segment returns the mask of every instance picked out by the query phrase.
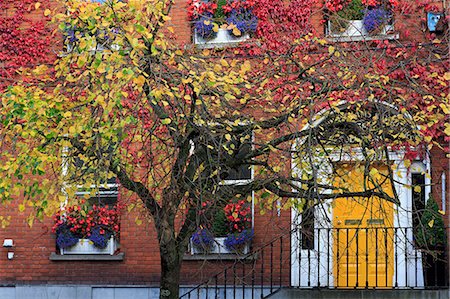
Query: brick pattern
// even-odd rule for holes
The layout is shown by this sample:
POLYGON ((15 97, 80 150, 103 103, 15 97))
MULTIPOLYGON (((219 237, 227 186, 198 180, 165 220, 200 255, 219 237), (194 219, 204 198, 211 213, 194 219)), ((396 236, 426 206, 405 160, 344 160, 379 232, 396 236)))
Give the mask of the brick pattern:
POLYGON ((444 187, 446 195, 446 205, 445 209, 447 218, 444 215, 444 222, 447 227, 450 225, 450 221, 448 217, 450 206, 450 158, 448 158, 443 150, 435 147, 431 151, 430 155, 431 157, 431 166, 432 196, 437 202, 441 209, 444 210, 442 203, 442 185, 444 182, 442 182, 442 174, 445 173, 445 177, 446 179, 444 187))

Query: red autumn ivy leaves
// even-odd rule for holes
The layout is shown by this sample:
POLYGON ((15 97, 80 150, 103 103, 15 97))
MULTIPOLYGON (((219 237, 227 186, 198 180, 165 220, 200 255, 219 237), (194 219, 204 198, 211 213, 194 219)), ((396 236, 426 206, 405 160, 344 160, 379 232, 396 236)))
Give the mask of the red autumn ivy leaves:
POLYGON ((20 1, 14 0, 1 0, 0 5, 0 44, 0 92, 9 85, 13 85, 16 81, 17 77, 17 71, 22 67, 33 67, 42 63, 47 64, 52 63, 55 57, 52 52, 51 45, 54 45, 49 26, 50 17, 44 15, 44 10, 50 7, 50 0, 41 0, 38 2, 35 0, 24 0, 20 1))

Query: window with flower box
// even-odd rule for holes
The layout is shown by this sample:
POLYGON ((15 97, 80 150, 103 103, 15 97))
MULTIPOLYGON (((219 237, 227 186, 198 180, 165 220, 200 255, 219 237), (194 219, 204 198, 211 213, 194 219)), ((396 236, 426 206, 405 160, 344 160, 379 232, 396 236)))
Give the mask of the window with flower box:
POLYGON ((248 40, 252 34, 256 31, 258 23, 258 19, 253 10, 253 2, 240 0, 227 2, 227 0, 211 0, 207 1, 201 0, 188 0, 188 14, 189 18, 192 23, 193 33, 193 42, 199 47, 208 48, 228 46, 248 40))
MULTIPOLYGON (((78 51, 82 52, 87 50, 92 53, 108 50, 116 51, 121 48, 117 42, 116 37, 120 31, 116 28, 100 25, 93 29, 85 25, 79 26, 69 23, 61 23, 59 28, 63 32, 65 49, 64 50, 65 54, 78 51)), ((102 6, 107 3, 108 0, 84 0, 85 4, 89 4, 93 5, 102 6)))
MULTIPOLYGON (((120 229, 120 208, 117 201, 119 192, 116 178, 107 178, 95 179, 98 175, 89 161, 79 157, 76 150, 70 151, 66 149, 64 154, 63 173, 67 180, 66 186, 63 191, 67 196, 68 200, 54 216, 54 225, 52 230, 55 234, 57 251, 61 255, 70 255, 68 259, 73 260, 76 255, 88 256, 107 255, 115 255, 119 247, 118 240, 120 229)), ((61 260, 53 254, 51 258, 55 260, 61 260)), ((93 256, 94 260, 100 259, 93 256)))
POLYGON ((327 10, 326 19, 326 35, 330 38, 336 41, 353 41, 379 39, 397 39, 398 35, 394 29, 394 16, 393 9, 397 4, 397 0, 325 0, 325 5, 327 10))
MULTIPOLYGON (((201 225, 193 235, 191 239, 190 254, 225 254, 244 255, 250 252, 250 246, 254 236, 253 225, 253 191, 250 196, 246 198, 241 197, 232 199, 223 206, 213 207, 212 217, 205 224, 201 225)), ((219 175, 222 180, 220 184, 222 186, 232 188, 238 188, 251 182, 253 178, 253 168, 249 165, 242 164, 237 167, 223 167, 219 175)), ((247 132, 240 136, 236 137, 234 141, 232 137, 228 141, 227 146, 239 148, 238 155, 245 156, 252 149, 251 140, 253 137, 251 132, 247 132)), ((213 205, 208 200, 202 204, 205 209, 208 209, 208 205, 213 205)), ((217 142, 221 144, 222 140, 217 142)))

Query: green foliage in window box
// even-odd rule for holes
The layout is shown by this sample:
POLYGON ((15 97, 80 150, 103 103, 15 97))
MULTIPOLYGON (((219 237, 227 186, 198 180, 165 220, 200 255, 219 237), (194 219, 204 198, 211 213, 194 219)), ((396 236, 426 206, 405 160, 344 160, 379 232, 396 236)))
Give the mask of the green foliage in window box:
POLYGON ((212 231, 214 235, 218 237, 227 235, 229 231, 228 225, 224 210, 223 209, 219 209, 215 215, 214 220, 212 226, 212 231))
POLYGON ((330 16, 331 32, 338 33, 343 32, 347 29, 349 25, 349 21, 354 20, 362 20, 364 16, 364 12, 366 8, 362 3, 361 0, 353 0, 341 10, 335 13, 330 16))

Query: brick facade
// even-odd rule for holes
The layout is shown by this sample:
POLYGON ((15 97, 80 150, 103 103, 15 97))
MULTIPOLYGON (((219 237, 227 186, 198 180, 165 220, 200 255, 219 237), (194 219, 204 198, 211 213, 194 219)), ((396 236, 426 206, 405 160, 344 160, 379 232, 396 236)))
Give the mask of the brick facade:
MULTIPOLYGON (((53 261, 48 258, 56 249, 54 236, 51 232, 52 220, 48 217, 42 222, 37 222, 31 229, 26 222, 26 214, 18 212, 18 203, 13 202, 2 206, 0 215, 4 217, 11 216, 8 227, 0 229, 0 242, 9 237, 14 239, 15 246, 14 250, 15 256, 13 260, 6 260, 6 248, 0 249, 0 284, 44 284, 49 283, 74 284, 138 284, 157 285, 159 281, 160 271, 159 248, 157 242, 157 237, 151 221, 145 221, 141 226, 135 225, 135 219, 139 214, 138 210, 127 213, 121 218, 120 249, 125 254, 124 261, 53 261)), ((256 207, 254 219, 255 238, 253 245, 256 249, 290 229, 291 211, 282 211, 278 214, 276 208, 262 216, 256 207)), ((194 284, 210 277, 232 262, 226 261, 212 261, 184 261, 182 269, 182 284, 194 284)), ((442 171, 446 173, 447 212, 450 210, 450 183, 449 160, 441 150, 435 148, 431 151, 433 194, 436 199, 440 200, 442 171)), ((191 28, 187 17, 185 3, 181 1, 176 3, 171 12, 172 19, 171 24, 175 29, 177 41, 182 45, 189 45, 191 41, 191 28)), ((322 16, 316 13, 312 16, 311 21, 315 31, 319 33, 323 32, 322 16)), ((283 278, 285 285, 289 284, 290 267, 286 265, 283 278)), ((284 242, 285 254, 290 252, 290 242, 284 242)), ((41 14, 33 13, 32 18, 39 18, 41 14)), ((266 255, 264 259, 269 262, 270 256, 266 255)), ((401 16, 401 20, 411 19, 401 16)), ((277 253, 279 248, 274 248, 277 253)), ((261 263, 261 259, 256 262, 261 263)))

